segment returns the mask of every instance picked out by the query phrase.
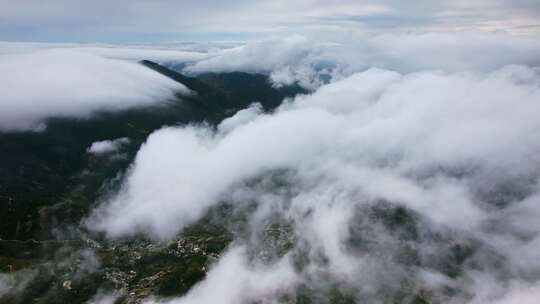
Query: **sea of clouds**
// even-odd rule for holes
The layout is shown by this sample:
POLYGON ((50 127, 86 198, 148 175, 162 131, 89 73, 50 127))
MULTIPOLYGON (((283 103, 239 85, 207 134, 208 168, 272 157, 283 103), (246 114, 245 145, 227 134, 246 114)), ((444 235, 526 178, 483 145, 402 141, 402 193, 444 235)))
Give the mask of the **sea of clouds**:
MULTIPOLYGON (((275 87, 297 83, 311 90, 309 94, 287 100, 275 111, 265 114, 257 103, 222 122, 217 128, 201 125, 166 127, 153 133, 141 147, 118 193, 101 204, 85 222, 86 227, 114 238, 143 234, 158 240, 169 240, 222 203, 247 213, 247 226, 202 281, 183 297, 148 303, 276 303, 305 289, 317 294, 338 286, 358 302, 385 303, 390 300, 408 303, 414 299, 401 294, 422 296, 439 303, 532 303, 537 298, 540 279, 540 140, 540 72, 539 66, 540 40, 496 34, 427 34, 423 35, 377 36, 354 42, 323 43, 296 36, 197 52, 186 61, 161 57, 159 62, 173 66, 183 62, 182 71, 190 74, 237 71, 266 73, 275 87), (271 252, 263 237, 269 226, 277 223, 286 229, 285 237, 292 245, 284 252, 271 252), (270 253, 271 258, 252 253, 262 248, 270 253)), ((133 70, 111 69, 110 79, 133 72, 145 80, 143 88, 130 81, 111 99, 134 100, 124 94, 151 97, 175 88, 150 70, 147 74, 124 58, 107 58, 86 50, 77 50, 77 55, 108 63, 94 70, 98 73, 109 64, 133 66, 133 70)), ((54 110, 28 114, 24 109, 10 112, 11 121, 2 119, 3 129, 16 129, 39 122, 44 115, 57 115, 54 110)), ((85 91, 86 82, 81 82, 80 103, 72 104, 74 115, 85 115, 94 108, 111 107, 110 103, 95 104, 95 89, 85 91)), ((1 55, 0 68, 13 62, 2 56, 28 56, 59 51, 42 50, 29 54, 1 55)), ((30 82, 43 99, 49 92, 37 82, 30 82)), ((38 97, 21 89, 12 99, 38 97)), ((68 69, 81 63, 69 60, 64 75, 77 72, 68 69)), ((25 88, 22 76, 12 86, 25 88)), ((54 109, 53 103, 43 101, 44 108, 54 109)))
POLYGON ((151 46, 137 45, 67 44, 0 42, 0 81, 5 89, 0 92, 0 130, 5 131, 43 130, 47 119, 51 117, 87 117, 98 111, 112 111, 151 105, 168 100, 176 93, 188 91, 181 85, 136 63, 144 59, 152 60, 191 75, 209 72, 225 72, 238 71, 267 74, 275 87, 296 84, 311 90, 370 68, 379 68, 404 73, 410 73, 428 70, 450 72, 490 72, 511 64, 530 66, 538 66, 539 60, 540 43, 537 39, 499 34, 449 34, 435 33, 416 35, 380 35, 369 37, 358 37, 349 41, 323 42, 301 36, 294 36, 243 43, 224 42, 208 43, 171 43, 151 46))
POLYGON ((376 67, 406 73, 428 70, 459 71, 491 71, 510 64, 538 65, 540 61, 537 55, 540 45, 539 39, 518 37, 501 34, 478 34, 470 33, 452 34, 435 33, 416 35, 380 35, 330 43, 317 41, 300 36, 265 40, 222 50, 208 54, 208 58, 196 61, 185 67, 184 71, 190 73, 244 71, 249 72, 268 73, 276 86, 288 85, 297 83, 307 88, 314 89, 325 83, 343 78, 357 72, 376 67))
MULTIPOLYGON (((158 239, 170 239, 187 226, 199 220, 213 207, 225 201, 240 208, 248 202, 256 202, 257 210, 250 214, 248 236, 234 244, 209 273, 208 277, 185 296, 169 303, 226 303, 273 302, 295 293, 298 285, 320 290, 330 281, 349 290, 355 300, 382 303, 405 288, 412 294, 425 291, 430 299, 444 303, 487 303, 503 297, 502 304, 535 299, 540 270, 539 207, 540 143, 537 139, 540 129, 540 75, 533 52, 538 46, 535 41, 497 41, 494 35, 468 44, 465 37, 404 37, 386 50, 389 61, 376 68, 364 69, 369 60, 356 64, 342 63, 336 77, 313 85, 313 93, 288 100, 272 113, 262 113, 257 104, 227 119, 215 129, 204 126, 169 127, 154 132, 142 146, 119 194, 97 209, 86 225, 113 238, 142 233, 158 239), (293 248, 270 262, 246 254, 259 246, 265 229, 277 219, 292 228, 293 248), (414 237, 397 233, 374 214, 378 208, 388 211, 403 207, 414 217, 414 237), (451 254, 457 248, 470 248, 471 252, 464 261, 457 261, 451 254), (298 267, 294 256, 306 256, 305 266, 298 267), (459 270, 452 275, 445 263, 454 263, 459 270), (415 262, 402 262, 401 255, 415 256, 415 262), (494 48, 514 50, 499 53, 494 48), (442 38, 459 42, 454 46, 442 38), (486 56, 472 55, 484 51, 486 56)), ((324 58, 325 53, 302 38, 294 37, 281 42, 288 47, 269 50, 263 42, 224 51, 219 55, 187 67, 190 72, 242 70, 256 72, 280 73, 284 67, 290 71, 312 68, 310 73, 331 72, 339 66, 324 58), (329 67, 320 69, 314 63, 329 67)))

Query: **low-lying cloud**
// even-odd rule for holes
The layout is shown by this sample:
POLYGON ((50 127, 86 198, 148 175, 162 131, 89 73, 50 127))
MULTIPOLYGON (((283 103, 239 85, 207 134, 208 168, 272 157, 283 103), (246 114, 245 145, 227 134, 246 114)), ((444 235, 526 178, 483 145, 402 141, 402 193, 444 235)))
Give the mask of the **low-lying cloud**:
POLYGON ((115 111, 135 107, 146 106, 169 100, 178 92, 188 92, 186 87, 134 62, 104 58, 100 56, 74 50, 61 49, 51 50, 47 49, 25 53, 4 54, 0 56, 0 78, 3 88, 0 94, 0 131, 42 130, 45 119, 52 117, 87 117, 97 111, 115 111))
POLYGON ((249 237, 243 241, 252 249, 264 243, 260 235, 276 217, 292 229, 293 243, 286 256, 301 257, 299 261, 263 260, 240 254, 242 245, 234 245, 204 281, 175 303, 208 300, 216 286, 228 286, 230 302, 270 301, 266 293, 255 292, 243 297, 237 296, 246 284, 240 280, 230 281, 226 264, 247 276, 253 271, 272 278, 265 282, 263 290, 275 290, 277 295, 290 295, 297 291, 283 290, 283 282, 306 285, 308 289, 323 292, 331 283, 344 287, 355 300, 379 303, 399 295, 407 285, 407 293, 421 295, 442 303, 487 303, 505 296, 519 299, 515 286, 536 286, 539 281, 540 227, 537 223, 540 169, 540 143, 535 139, 540 129, 540 75, 538 69, 520 65, 513 65, 490 71, 446 72, 432 71, 405 73, 383 69, 370 69, 322 86, 312 94, 298 97, 285 103, 273 113, 261 113, 256 105, 223 122, 216 130, 203 126, 168 127, 154 132, 140 150, 121 190, 110 200, 97 209, 85 224, 92 229, 105 232, 111 238, 142 233, 158 239, 169 239, 203 217, 209 209, 221 203, 241 206, 255 201, 258 209, 249 216, 249 237), (273 263, 288 270, 275 275, 257 269, 273 263))
POLYGON ((219 303, 227 304, 242 303, 253 301, 263 301, 263 303, 271 303, 277 299, 282 295, 292 291, 296 283, 296 276, 290 265, 290 260, 285 258, 271 267, 259 265, 255 267, 247 266, 246 249, 242 247, 237 247, 226 253, 209 273, 208 278, 198 285, 193 288, 186 297, 179 299, 161 302, 157 301, 149 301, 148 304, 162 303, 173 304, 192 304, 219 303))
POLYGON ((192 73, 244 71, 251 72, 268 73, 276 86, 297 83, 306 88, 315 88, 326 82, 338 80, 360 71, 375 67, 406 73, 428 70, 442 70, 447 72, 466 71, 479 71, 486 72, 495 70, 510 64, 535 65, 540 64, 537 54, 540 50, 540 42, 536 39, 500 34, 462 33, 453 34, 430 33, 418 35, 397 35, 389 34, 366 37, 361 36, 347 41, 339 40, 334 43, 323 43, 300 36, 266 40, 219 51, 204 59, 195 62, 187 66, 184 71, 192 73))
POLYGON ((439 70, 447 72, 490 72, 511 64, 538 66, 540 62, 537 55, 540 51, 540 41, 532 37, 523 37, 500 33, 468 33, 385 34, 380 34, 369 36, 353 34, 349 37, 337 37, 331 42, 298 35, 240 43, 177 43, 149 45, 115 45, 22 43, 0 42, 0 54, 18 54, 44 50, 64 50, 95 55, 106 58, 128 60, 132 61, 146 59, 156 61, 188 74, 197 74, 209 72, 234 72, 263 73, 270 76, 270 81, 277 87, 294 84, 298 84, 305 88, 314 89, 326 83, 333 82, 370 68, 378 68, 407 73, 429 70, 439 70))
POLYGON ((112 140, 108 140, 93 142, 89 148, 87 150, 88 153, 95 154, 101 154, 114 152, 118 150, 124 145, 129 144, 130 141, 129 138, 120 138, 112 140))

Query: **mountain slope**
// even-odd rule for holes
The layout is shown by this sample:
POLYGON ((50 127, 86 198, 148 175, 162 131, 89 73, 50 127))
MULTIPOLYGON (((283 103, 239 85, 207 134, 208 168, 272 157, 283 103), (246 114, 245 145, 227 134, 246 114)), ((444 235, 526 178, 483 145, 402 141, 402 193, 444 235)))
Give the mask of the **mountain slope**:
POLYGON ((47 121, 47 129, 42 132, 0 133, 0 239, 46 239, 51 237, 50 229, 77 223, 91 203, 101 195, 103 183, 121 173, 129 166, 139 147, 150 133, 164 126, 206 122, 215 125, 228 116, 256 101, 260 101, 268 111, 274 108, 285 98, 304 91, 297 87, 282 89, 272 88, 266 76, 241 73, 241 78, 238 73, 203 75, 199 78, 186 76, 151 61, 141 61, 142 64, 174 80, 182 83, 195 93, 188 96, 178 94, 176 99, 161 102, 151 107, 139 108, 116 112, 100 112, 87 119, 51 118, 47 121), (97 156, 87 153, 86 149, 95 141, 109 140, 124 137, 130 138, 130 144, 124 146, 121 152, 123 157, 112 160, 107 156, 97 156), (75 208, 66 208, 66 202, 76 201, 75 208), (56 209, 62 210, 62 218, 54 215, 56 209), (52 208, 59 203, 64 208, 52 208), (253 88, 246 92, 246 87, 253 88), (74 194, 78 199, 71 199, 74 194))

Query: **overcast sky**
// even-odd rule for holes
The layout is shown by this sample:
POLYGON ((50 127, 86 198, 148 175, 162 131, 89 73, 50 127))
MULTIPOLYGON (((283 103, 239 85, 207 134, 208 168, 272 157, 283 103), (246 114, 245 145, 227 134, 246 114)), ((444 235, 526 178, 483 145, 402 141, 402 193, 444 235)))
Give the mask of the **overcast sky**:
POLYGON ((529 35, 538 36, 540 32, 540 0, 452 0, 442 1, 420 0, 403 1, 393 0, 275 0, 271 1, 251 0, 158 0, 154 1, 132 0, 97 0, 91 1, 69 0, 0 0, 0 40, 20 41, 71 42, 102 42, 125 43, 219 40, 249 40, 282 35, 299 34, 321 38, 346 38, 352 34, 409 33, 471 31, 492 32, 507 32, 517 35, 529 35))

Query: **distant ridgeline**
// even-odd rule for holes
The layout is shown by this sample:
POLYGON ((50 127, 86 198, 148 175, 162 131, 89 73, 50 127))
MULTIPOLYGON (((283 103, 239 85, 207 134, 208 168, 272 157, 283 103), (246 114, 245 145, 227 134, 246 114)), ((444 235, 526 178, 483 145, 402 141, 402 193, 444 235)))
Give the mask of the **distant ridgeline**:
POLYGON ((145 59, 141 64, 172 79, 181 83, 194 92, 188 96, 178 93, 176 99, 152 106, 113 112, 98 112, 86 119, 50 118, 47 122, 47 129, 41 132, 18 132, 0 133, 0 238, 6 240, 44 240, 56 237, 69 239, 68 235, 57 236, 69 226, 75 227, 97 199, 117 184, 122 174, 132 161, 140 146, 151 132, 164 126, 206 122, 214 126, 227 117, 255 102, 260 102, 266 111, 270 111, 280 105, 283 99, 306 91, 298 86, 274 88, 265 75, 236 72, 230 73, 209 73, 189 77, 145 59), (87 149, 93 142, 126 137, 130 142, 122 146, 119 157, 112 158, 103 155, 87 153, 87 149))

